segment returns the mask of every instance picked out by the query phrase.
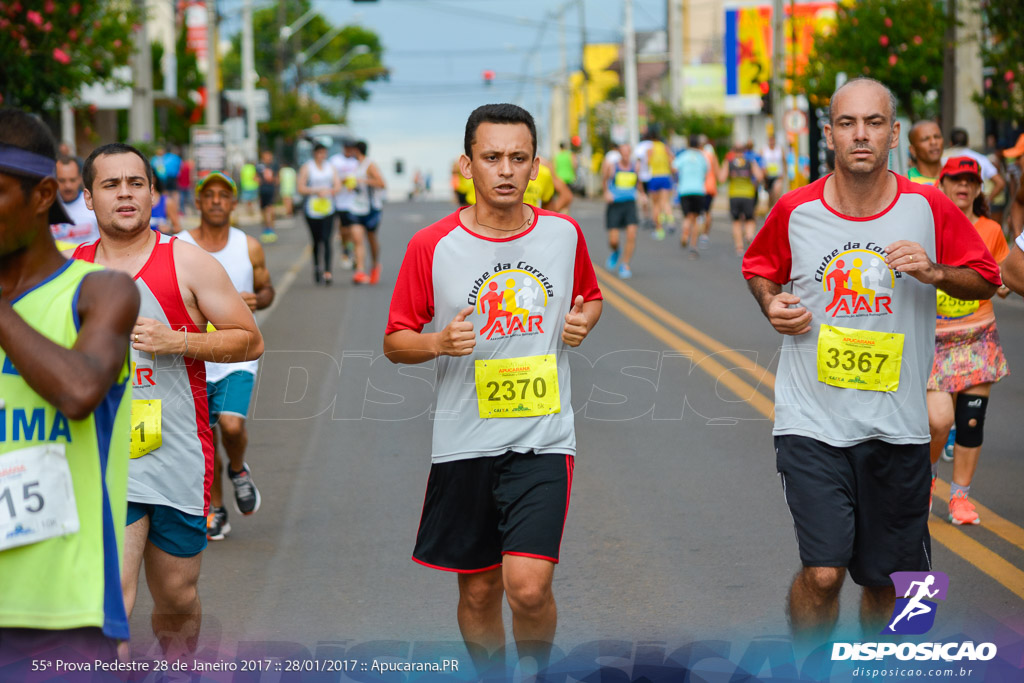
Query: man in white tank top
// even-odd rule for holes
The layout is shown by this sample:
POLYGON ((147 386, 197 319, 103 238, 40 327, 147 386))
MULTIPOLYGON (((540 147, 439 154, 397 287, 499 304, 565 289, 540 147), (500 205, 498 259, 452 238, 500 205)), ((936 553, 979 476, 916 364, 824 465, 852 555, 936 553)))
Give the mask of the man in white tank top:
MULTIPOLYGON (((179 237, 204 249, 223 265, 235 287, 252 311, 270 307, 275 295, 262 246, 258 240, 231 226, 231 215, 238 201, 236 184, 223 172, 213 172, 200 181, 196 191, 196 205, 200 215, 200 227, 182 233, 179 237)), ((245 424, 259 361, 245 361, 237 363, 206 363, 207 388, 211 426, 219 429, 221 443, 228 458, 228 475, 233 485, 237 511, 244 515, 250 515, 259 510, 261 499, 244 458, 248 440, 245 424)), ((227 512, 223 502, 222 481, 223 462, 218 451, 216 456, 207 525, 207 538, 221 541, 230 530, 227 512)))

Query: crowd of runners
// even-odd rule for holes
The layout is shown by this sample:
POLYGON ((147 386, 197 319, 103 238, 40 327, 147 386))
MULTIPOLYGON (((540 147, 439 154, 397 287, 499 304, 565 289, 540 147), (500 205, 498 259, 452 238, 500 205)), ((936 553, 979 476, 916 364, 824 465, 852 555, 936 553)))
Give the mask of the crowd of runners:
MULTIPOLYGON (((26 588, 0 591, 0 667, 15 667, 68 642, 87 660, 131 660, 129 625, 143 565, 153 603, 152 628, 168 661, 193 656, 201 633, 200 560, 208 542, 231 532, 223 476, 241 516, 258 512, 262 498, 246 460, 249 406, 263 341, 252 312, 269 307, 276 297, 261 241, 232 226, 232 214, 247 197, 228 172, 212 171, 193 183, 198 228, 167 228, 189 194, 155 193, 159 165, 126 143, 103 144, 82 161, 59 152, 47 127, 31 114, 4 108, 0 113, 0 415, 0 477, 18 473, 18 486, 0 490, 12 512, 0 527, 0 574, 26 588)), ((607 154, 600 172, 612 271, 631 277, 642 196, 657 240, 674 227, 673 193, 682 207, 681 244, 694 259, 707 240, 716 185, 728 182, 734 244, 751 291, 782 342, 774 433, 777 465, 797 532, 801 566, 789 590, 788 611, 795 635, 821 639, 834 626, 846 571, 862 588, 861 619, 876 632, 891 619, 895 597, 890 573, 931 570, 928 490, 951 429, 956 428, 948 520, 960 526, 981 522, 968 497, 980 452, 990 387, 1008 374, 989 297, 1024 291, 1024 237, 1009 248, 999 224, 986 217, 985 169, 973 155, 954 153, 936 167, 927 126, 910 131, 920 169, 912 179, 887 171, 888 158, 901 136, 891 92, 879 81, 858 77, 835 91, 825 136, 836 157, 835 173, 782 196, 787 165, 771 145, 758 159, 738 146, 720 163, 708 141, 694 135, 677 155, 652 130, 637 151, 623 145, 607 154), (766 187, 774 204, 760 232, 753 222, 759 187, 766 187)), ((519 656, 543 670, 554 638, 558 614, 552 588, 570 497, 577 449, 567 349, 584 344, 602 314, 602 296, 581 227, 566 213, 573 200, 571 164, 539 158, 534 118, 517 105, 479 106, 466 122, 456 184, 460 208, 412 236, 397 277, 382 343, 388 360, 407 365, 437 360, 436 409, 451 418, 432 421, 431 467, 412 559, 457 577, 457 623, 480 675, 504 663, 503 602, 508 601, 519 656)), ((379 230, 386 184, 364 141, 345 140, 338 155, 320 143, 297 172, 296 187, 312 240, 314 282, 331 285, 335 228, 357 285, 380 282, 379 230)), ((257 186, 278 187, 279 170, 268 155, 256 170, 257 186)))

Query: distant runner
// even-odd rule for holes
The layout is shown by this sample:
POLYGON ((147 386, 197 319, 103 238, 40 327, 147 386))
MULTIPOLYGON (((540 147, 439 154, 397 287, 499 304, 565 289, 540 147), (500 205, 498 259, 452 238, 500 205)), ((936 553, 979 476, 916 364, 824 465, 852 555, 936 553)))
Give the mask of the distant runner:
MULTIPOLYGON (((197 202, 201 223, 196 229, 181 233, 181 239, 205 249, 223 266, 235 287, 251 311, 265 309, 272 304, 275 294, 267 268, 264 251, 259 241, 231 225, 232 212, 238 204, 237 188, 232 178, 221 172, 212 172, 206 176, 197 188, 197 202)), ((261 497, 245 459, 248 438, 246 421, 259 361, 252 360, 238 363, 205 363, 210 422, 220 436, 220 440, 228 459, 228 478, 232 483, 237 511, 244 515, 254 514, 261 506, 261 497)), ((209 540, 222 540, 231 529, 223 499, 222 484, 223 459, 216 452, 209 513, 207 517, 207 536, 209 540)))

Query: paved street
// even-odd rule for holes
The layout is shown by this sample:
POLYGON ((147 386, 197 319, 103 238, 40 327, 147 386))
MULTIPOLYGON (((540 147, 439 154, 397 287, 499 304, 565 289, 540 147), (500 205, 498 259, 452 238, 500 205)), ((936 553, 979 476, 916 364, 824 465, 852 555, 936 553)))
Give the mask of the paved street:
MULTIPOLYGON (((637 663, 696 641, 726 640, 730 661, 738 661, 754 639, 787 637, 783 598, 799 562, 792 526, 774 468, 770 414, 780 338, 762 317, 742 280, 725 216, 716 216, 711 248, 690 262, 673 234, 660 243, 641 230, 632 281, 623 282, 600 267, 606 256, 602 204, 577 202, 572 211, 584 230, 605 296, 604 318, 573 358, 573 394, 579 447, 571 505, 554 586, 560 614, 556 646, 563 652, 605 640, 605 656, 637 663)), ((410 561, 429 463, 432 368, 391 365, 380 352, 394 280, 407 242, 414 231, 453 210, 449 203, 420 202, 388 205, 382 228, 384 275, 379 287, 353 286, 337 266, 333 288, 314 287, 306 249, 308 236, 302 219, 283 221, 280 240, 266 249, 279 300, 261 320, 266 346, 253 405, 248 461, 264 498, 261 510, 243 519, 230 506, 232 533, 204 553, 200 590, 205 615, 199 657, 233 659, 249 652, 262 656, 363 658, 377 654, 412 660, 435 651, 463 659, 468 668, 455 618, 456 580, 410 561)), ((994 304, 1012 375, 994 389, 986 424, 986 442, 971 494, 979 504, 982 526, 962 529, 932 516, 934 567, 950 575, 950 596, 941 607, 930 640, 966 633, 976 641, 1024 634, 1024 498, 1019 494, 1024 468, 1017 428, 1024 392, 1024 301, 1018 297, 994 304)), ((148 624, 149 598, 142 589, 132 624, 135 657, 154 658, 158 652, 148 624)), ((858 639, 856 589, 849 582, 843 595, 840 631, 858 639)), ((942 463, 940 491, 947 488, 952 465, 942 463)), ((944 509, 945 494, 938 494, 936 510, 944 509)))

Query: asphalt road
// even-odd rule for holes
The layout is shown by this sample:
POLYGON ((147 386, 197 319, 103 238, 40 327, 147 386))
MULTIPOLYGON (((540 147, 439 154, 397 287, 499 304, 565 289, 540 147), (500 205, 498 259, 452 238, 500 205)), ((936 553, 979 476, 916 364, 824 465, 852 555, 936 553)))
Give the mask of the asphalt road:
MULTIPOLYGON (((791 521, 775 471, 769 414, 780 340, 747 293, 723 215, 716 218, 711 247, 690 262, 672 234, 662 243, 641 231, 632 279, 624 284, 600 267, 607 255, 601 204, 577 202, 572 212, 582 226, 607 299, 601 323, 573 357, 573 391, 579 447, 572 500, 554 585, 560 613, 556 646, 636 674, 641 663, 694 643, 721 639, 726 649, 710 659, 737 662, 757 643, 786 641, 784 596, 799 562, 791 521)), ((333 288, 314 287, 306 253, 307 234, 303 221, 284 221, 279 242, 267 248, 268 264, 281 293, 261 324, 267 345, 253 402, 248 460, 264 499, 259 513, 243 519, 230 508, 232 533, 204 553, 200 589, 205 615, 199 657, 215 661, 245 657, 341 657, 354 661, 387 654, 402 661, 449 655, 467 662, 455 620, 457 592, 454 577, 410 562, 429 464, 431 367, 393 366, 380 353, 392 288, 409 236, 454 208, 438 201, 388 205, 382 229, 384 276, 379 286, 353 286, 339 267, 333 288)), ((970 637, 1020 643, 1024 635, 1024 500, 1019 492, 1024 473, 1017 422, 1024 399, 1024 381, 1013 375, 994 389, 986 425, 986 443, 971 495, 983 506, 981 527, 960 529, 932 516, 934 567, 950 575, 950 593, 928 638, 970 637)), ((1011 369, 1024 371, 1024 300, 996 301, 999 328, 1011 369)), ((135 658, 154 658, 158 652, 147 621, 151 604, 143 588, 132 622, 135 658)), ((839 633, 858 639, 856 586, 843 590, 839 633)), ((405 680, 400 673, 382 677, 353 673, 358 680, 405 680)), ((943 463, 939 477, 948 482, 952 465, 943 463)), ((258 680, 288 680, 287 674, 271 673, 258 680)))

